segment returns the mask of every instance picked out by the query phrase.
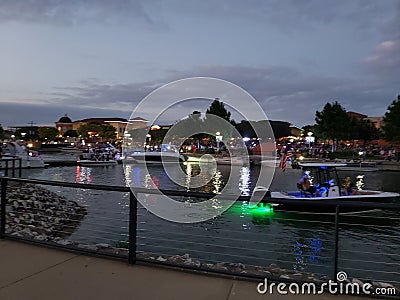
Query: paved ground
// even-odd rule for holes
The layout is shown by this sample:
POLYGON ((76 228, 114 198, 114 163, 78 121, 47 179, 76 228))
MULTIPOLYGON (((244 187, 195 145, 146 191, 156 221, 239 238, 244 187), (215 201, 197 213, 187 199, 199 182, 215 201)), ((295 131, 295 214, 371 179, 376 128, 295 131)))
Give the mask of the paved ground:
POLYGON ((97 299, 125 299, 188 299, 192 300, 201 299, 228 299, 232 300, 241 299, 304 299, 339 300, 343 299, 358 300, 366 298, 346 296, 335 296, 327 294, 314 296, 305 295, 293 296, 275 295, 259 295, 256 290, 257 283, 237 280, 210 275, 191 273, 175 270, 144 265, 129 265, 123 262, 93 257, 10 241, 0 240, 0 300, 32 300, 97 299))

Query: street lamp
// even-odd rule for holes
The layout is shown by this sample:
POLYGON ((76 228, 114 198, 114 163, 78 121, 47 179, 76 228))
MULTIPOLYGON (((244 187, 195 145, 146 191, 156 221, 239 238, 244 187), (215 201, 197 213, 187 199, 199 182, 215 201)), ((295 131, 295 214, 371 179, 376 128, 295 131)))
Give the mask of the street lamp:
POLYGON ((311 147, 311 143, 314 142, 315 138, 315 137, 312 136, 313 134, 310 130, 307 134, 306 140, 308 143, 310 149, 311 147))
POLYGON ((217 149, 217 152, 221 151, 220 150, 220 141, 221 143, 223 136, 219 133, 221 132, 216 132, 217 149))
POLYGON ((26 135, 26 133, 25 132, 21 132, 21 136, 23 140, 24 140, 24 139, 26 135))

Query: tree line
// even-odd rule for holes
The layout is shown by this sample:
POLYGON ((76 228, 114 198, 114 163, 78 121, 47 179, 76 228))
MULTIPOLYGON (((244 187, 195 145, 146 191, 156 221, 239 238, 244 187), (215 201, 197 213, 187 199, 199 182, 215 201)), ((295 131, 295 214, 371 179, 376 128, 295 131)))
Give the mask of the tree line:
MULTIPOLYGON (((304 132, 311 131, 318 138, 326 140, 363 140, 367 141, 381 138, 393 143, 400 143, 400 94, 396 99, 389 105, 383 119, 384 126, 379 130, 367 120, 359 119, 349 116, 346 111, 339 102, 326 103, 321 111, 316 111, 314 125, 308 125, 303 127, 304 132)), ((231 124, 243 136, 255 137, 254 127, 258 132, 262 132, 268 121, 242 121, 238 124, 231 118, 231 114, 226 108, 223 102, 217 97, 207 110, 205 114, 212 114, 218 116, 231 124)), ((71 132, 72 136, 79 136, 85 138, 96 136, 108 140, 116 139, 115 128, 111 125, 92 122, 80 126, 76 132, 71 132)), ((14 134, 17 139, 36 140, 44 141, 47 140, 55 140, 58 136, 58 130, 53 127, 33 127, 21 129, 17 129, 14 134)), ((290 135, 289 123, 278 121, 269 121, 276 138, 290 135)), ((200 111, 195 111, 187 118, 179 122, 186 122, 189 127, 196 123, 202 122, 200 111)), ((0 124, 0 140, 5 137, 3 128, 0 124)), ((197 134, 195 138, 204 138, 205 134, 197 134)), ((229 132, 221 132, 222 135, 229 135, 229 132)))

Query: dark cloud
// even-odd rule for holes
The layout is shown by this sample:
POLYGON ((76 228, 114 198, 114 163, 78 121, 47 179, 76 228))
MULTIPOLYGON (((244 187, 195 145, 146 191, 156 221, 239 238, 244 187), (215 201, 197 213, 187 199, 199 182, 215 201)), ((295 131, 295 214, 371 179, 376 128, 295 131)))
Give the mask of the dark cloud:
MULTIPOLYGON (((194 71, 171 71, 168 76, 159 81, 112 85, 102 85, 92 81, 82 82, 81 86, 57 88, 57 96, 48 100, 46 105, 0 103, 1 121, 5 124, 14 124, 28 121, 45 122, 56 119, 65 113, 70 114, 74 119, 86 117, 105 117, 110 116, 129 117, 136 105, 149 93, 163 84, 179 79, 196 76, 206 76, 224 79, 234 83, 246 90, 256 98, 270 119, 288 121, 300 126, 314 123, 315 112, 322 109, 326 102, 338 101, 348 110, 355 111, 372 116, 383 115, 387 107, 399 92, 399 88, 390 84, 386 85, 384 81, 371 81, 368 77, 352 78, 338 78, 325 76, 307 76, 292 68, 274 66, 270 67, 209 66, 199 68, 194 71)), ((198 108, 193 106, 192 102, 175 108, 177 117, 198 108)), ((174 111, 168 111, 166 122, 174 122, 174 111)), ((157 102, 153 107, 157 111, 157 102)), ((143 117, 148 117, 144 111, 143 117)))
POLYGON ((66 113, 74 120, 91 117, 114 117, 129 118, 130 112, 128 112, 118 108, 112 109, 97 107, 93 107, 84 109, 80 106, 76 105, 68 105, 66 102, 64 105, 50 104, 40 104, 5 102, 0 102, 0 124, 6 127, 9 126, 26 126, 32 122, 39 125, 54 125, 56 121, 66 113))

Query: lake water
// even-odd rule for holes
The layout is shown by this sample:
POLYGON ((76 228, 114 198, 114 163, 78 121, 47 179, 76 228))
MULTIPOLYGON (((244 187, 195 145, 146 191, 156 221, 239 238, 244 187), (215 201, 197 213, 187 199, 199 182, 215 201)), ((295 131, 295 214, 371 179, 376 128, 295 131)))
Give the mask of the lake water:
MULTIPOLYGON (((139 208, 138 223, 138 250, 158 254, 187 254, 204 262, 239 262, 252 265, 267 266, 273 263, 283 268, 316 273, 322 275, 333 275, 334 227, 334 216, 313 214, 276 213, 265 215, 250 211, 245 204, 238 202, 222 215, 204 222, 192 224, 182 224, 166 221, 157 217, 142 207, 139 208)), ((389 282, 400 282, 400 225, 399 212, 376 211, 371 213, 341 217, 340 236, 339 270, 346 271, 349 277, 372 278, 389 282)), ((47 187, 86 206, 89 212, 78 229, 69 239, 88 243, 106 243, 115 245, 128 239, 128 216, 129 194, 125 193, 54 187, 47 187)), ((110 167, 58 167, 23 171, 26 177, 71 182, 124 186, 125 182, 123 165, 110 167)), ((154 165, 149 168, 151 181, 143 173, 142 166, 130 164, 128 177, 135 186, 152 187, 153 182, 161 189, 188 189, 177 185, 170 180, 161 166, 154 165)), ((360 181, 366 189, 371 189, 400 192, 400 172, 372 172, 361 174, 354 172, 340 172, 340 177, 350 176, 354 178, 361 175, 360 181)), ((244 195, 252 193, 260 168, 255 166, 251 168, 237 168, 232 174, 237 180, 237 189, 244 195)), ((297 180, 302 174, 300 170, 287 169, 285 173, 277 169, 270 190, 295 190, 297 180)), ((229 175, 229 167, 220 166, 212 179, 199 190, 210 192, 220 191, 229 175)), ((193 165, 190 173, 196 173, 196 166, 193 165)))

